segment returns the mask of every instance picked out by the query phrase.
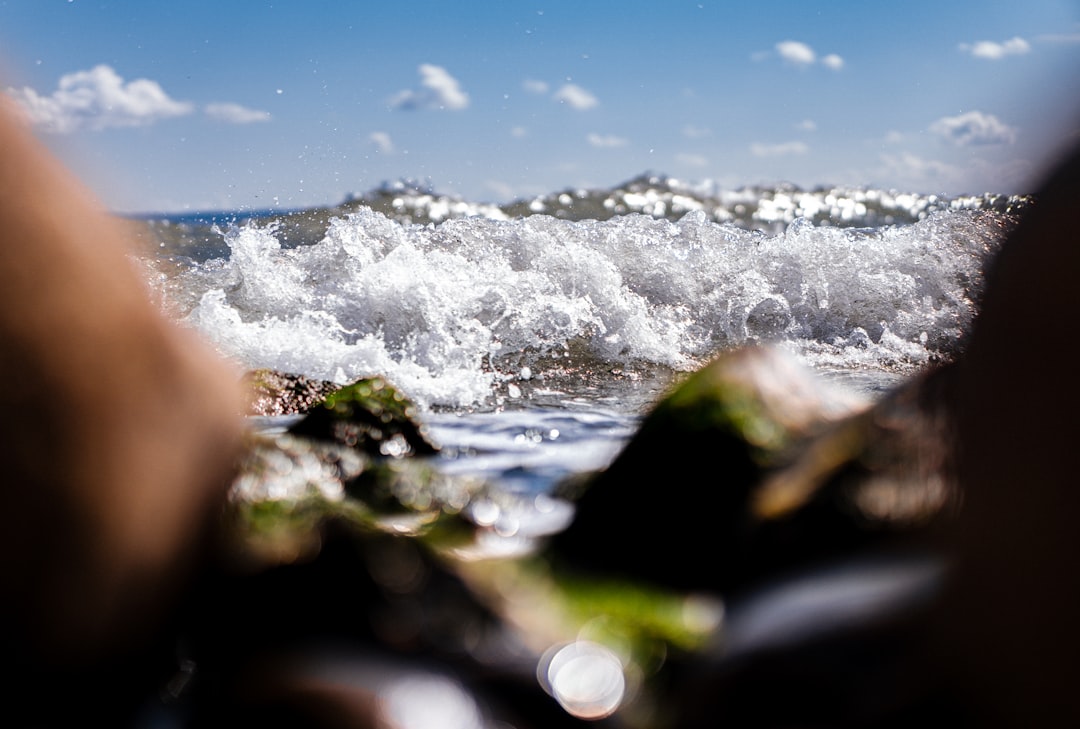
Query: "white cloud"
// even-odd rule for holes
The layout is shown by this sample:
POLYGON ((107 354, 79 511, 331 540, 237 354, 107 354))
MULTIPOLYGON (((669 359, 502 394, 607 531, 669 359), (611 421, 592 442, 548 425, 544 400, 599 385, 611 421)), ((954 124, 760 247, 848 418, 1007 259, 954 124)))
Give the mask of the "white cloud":
POLYGON ((843 68, 844 64, 843 58, 836 54, 828 54, 821 59, 821 63, 831 70, 839 70, 843 68))
POLYGON ((993 115, 977 111, 971 111, 952 117, 945 117, 936 121, 929 127, 930 131, 951 143, 960 146, 1010 144, 1016 142, 1017 130, 1006 125, 993 115))
POLYGON ((817 124, 813 120, 809 119, 805 119, 795 125, 795 128, 801 131, 812 132, 817 131, 817 124))
POLYGON ((213 103, 206 106, 204 110, 207 115, 218 120, 234 124, 246 124, 270 121, 271 117, 270 112, 252 109, 233 103, 213 103))
POLYGON ((753 155, 759 157, 770 157, 796 155, 806 154, 809 150, 808 144, 798 141, 790 141, 776 144, 754 143, 750 145, 750 150, 753 155))
POLYGON ((678 163, 688 166, 695 167, 705 167, 709 164, 708 159, 701 155, 685 153, 678 153, 675 158, 678 163))
POLYGON ((113 127, 129 127, 147 125, 162 119, 190 114, 194 108, 192 104, 171 99, 157 82, 146 79, 137 79, 127 82, 110 66, 102 64, 88 70, 74 72, 61 77, 56 91, 44 97, 31 88, 8 89, 8 94, 21 105, 32 122, 47 131, 57 133, 69 133, 82 128, 97 130, 113 127))
POLYGON ((587 141, 591 146, 601 148, 612 148, 624 146, 629 143, 627 139, 613 135, 602 135, 594 133, 587 134, 587 141))
POLYGON ((380 131, 376 131, 369 134, 368 141, 376 147, 377 151, 383 154, 393 154, 396 149, 391 138, 387 132, 380 131))
POLYGON ((816 55, 812 48, 806 44, 798 41, 787 40, 780 42, 775 45, 775 49, 784 60, 797 65, 803 66, 812 65, 816 60, 816 55))
POLYGON ((461 89, 459 81, 449 74, 446 69, 440 66, 424 63, 417 68, 421 78, 420 87, 401 91, 390 100, 390 106, 395 109, 406 110, 430 109, 451 110, 459 110, 467 108, 470 102, 468 94, 461 89))
POLYGON ((564 85, 555 93, 553 98, 561 103, 564 103, 576 110, 586 110, 594 107, 598 105, 598 99, 591 93, 576 84, 569 83, 564 85))
POLYGON ((516 126, 511 128, 510 133, 512 137, 517 138, 523 138, 528 136, 528 129, 522 126, 516 126))
POLYGON ((868 174, 872 178, 876 178, 880 184, 911 191, 936 192, 949 191, 955 194, 964 192, 977 193, 989 190, 996 192, 1026 191, 1031 189, 1032 175, 1038 169, 1029 161, 1017 159, 1001 161, 993 161, 977 158, 970 158, 960 165, 947 164, 937 160, 928 160, 907 152, 895 154, 882 154, 880 158, 881 166, 868 174))
MULTIPOLYGON (((774 49, 784 61, 799 67, 807 67, 819 63, 832 70, 839 70, 843 68, 845 63, 842 57, 834 53, 827 54, 819 60, 815 51, 807 44, 800 41, 786 40, 775 44, 774 49)), ((752 56, 753 60, 762 60, 768 55, 759 53, 752 56)))
POLYGON ((891 145, 895 144, 899 144, 905 141, 906 135, 900 131, 894 130, 889 130, 884 137, 884 142, 891 145))
POLYGON ((549 89, 549 84, 543 80, 526 79, 522 85, 523 89, 529 93, 542 95, 547 93, 549 89))
POLYGON ((959 45, 960 50, 968 53, 974 57, 989 60, 998 60, 1007 56, 1027 54, 1031 48, 1027 41, 1019 37, 1015 37, 1003 42, 979 41, 972 44, 963 43, 959 45))

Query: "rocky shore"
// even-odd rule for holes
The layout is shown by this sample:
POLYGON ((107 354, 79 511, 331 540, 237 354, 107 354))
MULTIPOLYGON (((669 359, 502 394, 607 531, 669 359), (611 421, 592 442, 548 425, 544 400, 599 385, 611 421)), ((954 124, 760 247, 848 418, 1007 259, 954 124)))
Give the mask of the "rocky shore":
MULTIPOLYGON (((645 419, 638 433, 609 468, 562 483, 552 497, 576 505, 572 526, 555 534, 502 534, 493 515, 518 513, 525 523, 538 506, 489 483, 445 476, 432 461, 436 451, 408 398, 381 378, 341 387, 268 370, 250 374, 255 414, 304 414, 287 431, 254 435, 224 523, 229 558, 205 592, 214 604, 193 604, 185 640, 200 680, 178 694, 175 703, 215 726, 229 718, 300 716, 321 726, 328 705, 360 722, 372 722, 385 707, 364 699, 390 691, 394 681, 372 678, 392 669, 403 677, 438 676, 478 715, 520 726, 573 726, 586 719, 621 727, 690 726, 732 711, 736 725, 758 726, 770 712, 744 698, 815 664, 814 644, 869 651, 882 670, 898 667, 907 654, 894 645, 896 623, 906 623, 930 602, 944 565, 924 539, 954 514, 960 496, 948 463, 949 422, 942 405, 951 375, 947 366, 912 380, 873 405, 832 391, 776 349, 750 348, 725 354, 675 387, 645 419), (794 621, 762 635, 758 622, 774 610, 795 610, 794 621), (816 609, 799 610, 800 584, 815 583, 816 609), (238 623, 220 614, 221 604, 243 619, 238 623)), ((834 705, 825 690, 794 692, 782 714, 817 712, 846 717, 850 705, 834 705)), ((914 716, 934 704, 928 688, 907 701, 914 716)), ((891 712, 891 703, 866 709, 891 712)))

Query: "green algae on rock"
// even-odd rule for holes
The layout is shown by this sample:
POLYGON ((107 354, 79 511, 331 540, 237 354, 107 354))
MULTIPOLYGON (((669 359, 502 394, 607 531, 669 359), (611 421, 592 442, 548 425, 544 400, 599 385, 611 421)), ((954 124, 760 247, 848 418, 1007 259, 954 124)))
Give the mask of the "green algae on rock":
POLYGON ((318 555, 322 533, 330 523, 344 526, 358 534, 375 533, 417 538, 441 549, 472 542, 477 528, 463 511, 490 488, 479 479, 446 476, 422 458, 397 459, 384 456, 373 456, 340 443, 322 441, 286 433, 253 435, 238 475, 232 485, 226 519, 226 535, 235 558, 255 567, 306 560, 318 555))
POLYGON ((769 348, 748 348, 724 354, 677 386, 645 419, 638 432, 607 470, 572 483, 579 495, 574 523, 550 542, 552 562, 569 573, 618 575, 680 590, 702 590, 727 595, 781 571, 863 548, 878 540, 920 529, 958 500, 946 461, 949 426, 944 414, 950 381, 948 367, 915 378, 872 405, 835 391, 779 350, 769 348))
POLYGON ((772 348, 748 348, 725 353, 681 383, 648 414, 637 433, 612 464, 587 482, 572 526, 554 538, 550 549, 556 561, 585 571, 631 576, 678 589, 715 589, 742 569, 739 545, 752 525, 746 509, 751 492, 769 469, 780 465, 794 445, 825 429, 827 424, 866 406, 863 402, 828 389, 789 356, 772 348))
POLYGON ((303 419, 288 429, 293 434, 310 438, 341 443, 375 456, 401 457, 415 455, 433 455, 438 450, 426 436, 424 426, 416 419, 416 407, 404 394, 380 376, 360 380, 331 392, 319 405, 312 408, 303 419))
MULTIPOLYGON (((421 457, 437 453, 415 416, 416 407, 404 394, 378 376, 335 388, 308 409, 307 414, 286 432, 251 434, 246 455, 231 489, 227 533, 236 554, 253 563, 273 564, 311 557, 318 552, 322 530, 328 522, 340 522, 361 530, 421 534, 444 514, 456 515, 477 485, 472 479, 458 479, 452 484, 421 457), (390 469, 386 465, 390 460, 399 465, 390 469)), ((256 371, 251 377, 257 392, 274 388, 307 396, 330 384, 270 371, 256 371)), ((456 532, 448 527, 440 533, 456 532)))

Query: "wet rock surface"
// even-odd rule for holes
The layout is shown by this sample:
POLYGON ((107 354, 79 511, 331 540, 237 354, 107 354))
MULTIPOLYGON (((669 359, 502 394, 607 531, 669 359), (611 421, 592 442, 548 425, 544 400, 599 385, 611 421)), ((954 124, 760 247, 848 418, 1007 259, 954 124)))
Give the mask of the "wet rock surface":
POLYGON ((415 455, 433 455, 437 449, 425 435, 423 426, 417 419, 415 405, 399 390, 380 377, 359 380, 331 392, 316 406, 308 410, 304 418, 289 428, 291 433, 313 439, 338 442, 373 455, 400 457, 415 455))
POLYGON ((245 380, 250 392, 249 415, 262 416, 279 416, 305 413, 341 386, 331 382, 310 378, 306 376, 267 369, 258 369, 247 372, 245 380))
POLYGON ((946 463, 948 424, 942 409, 950 372, 946 368, 912 380, 871 406, 833 392, 776 350, 755 347, 724 355, 682 383, 647 416, 637 434, 607 470, 573 487, 580 492, 574 524, 551 541, 554 560, 567 569, 620 574, 678 589, 715 591, 726 595, 776 572, 866 547, 880 539, 914 532, 929 526, 956 498, 946 463))

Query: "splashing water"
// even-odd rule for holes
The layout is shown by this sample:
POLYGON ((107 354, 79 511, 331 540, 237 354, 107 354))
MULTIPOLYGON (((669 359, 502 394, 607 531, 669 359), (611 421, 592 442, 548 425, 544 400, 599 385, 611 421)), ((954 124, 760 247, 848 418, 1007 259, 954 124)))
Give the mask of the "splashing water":
POLYGON ((244 224, 223 233, 230 257, 197 263, 168 282, 164 296, 181 317, 242 363, 341 381, 377 373, 387 376, 424 406, 460 408, 490 405, 494 399, 547 390, 572 394, 578 384, 695 368, 721 349, 756 340, 780 340, 816 367, 857 367, 904 371, 957 351, 974 314, 986 258, 998 245, 1011 219, 988 211, 939 212, 914 225, 868 229, 825 227, 798 218, 775 236, 714 222, 698 210, 675 222, 634 214, 598 221, 569 221, 539 214, 514 220, 466 218, 425 225, 399 223, 364 207, 353 213, 331 220, 320 242, 290 248, 283 245, 275 225, 244 224))

